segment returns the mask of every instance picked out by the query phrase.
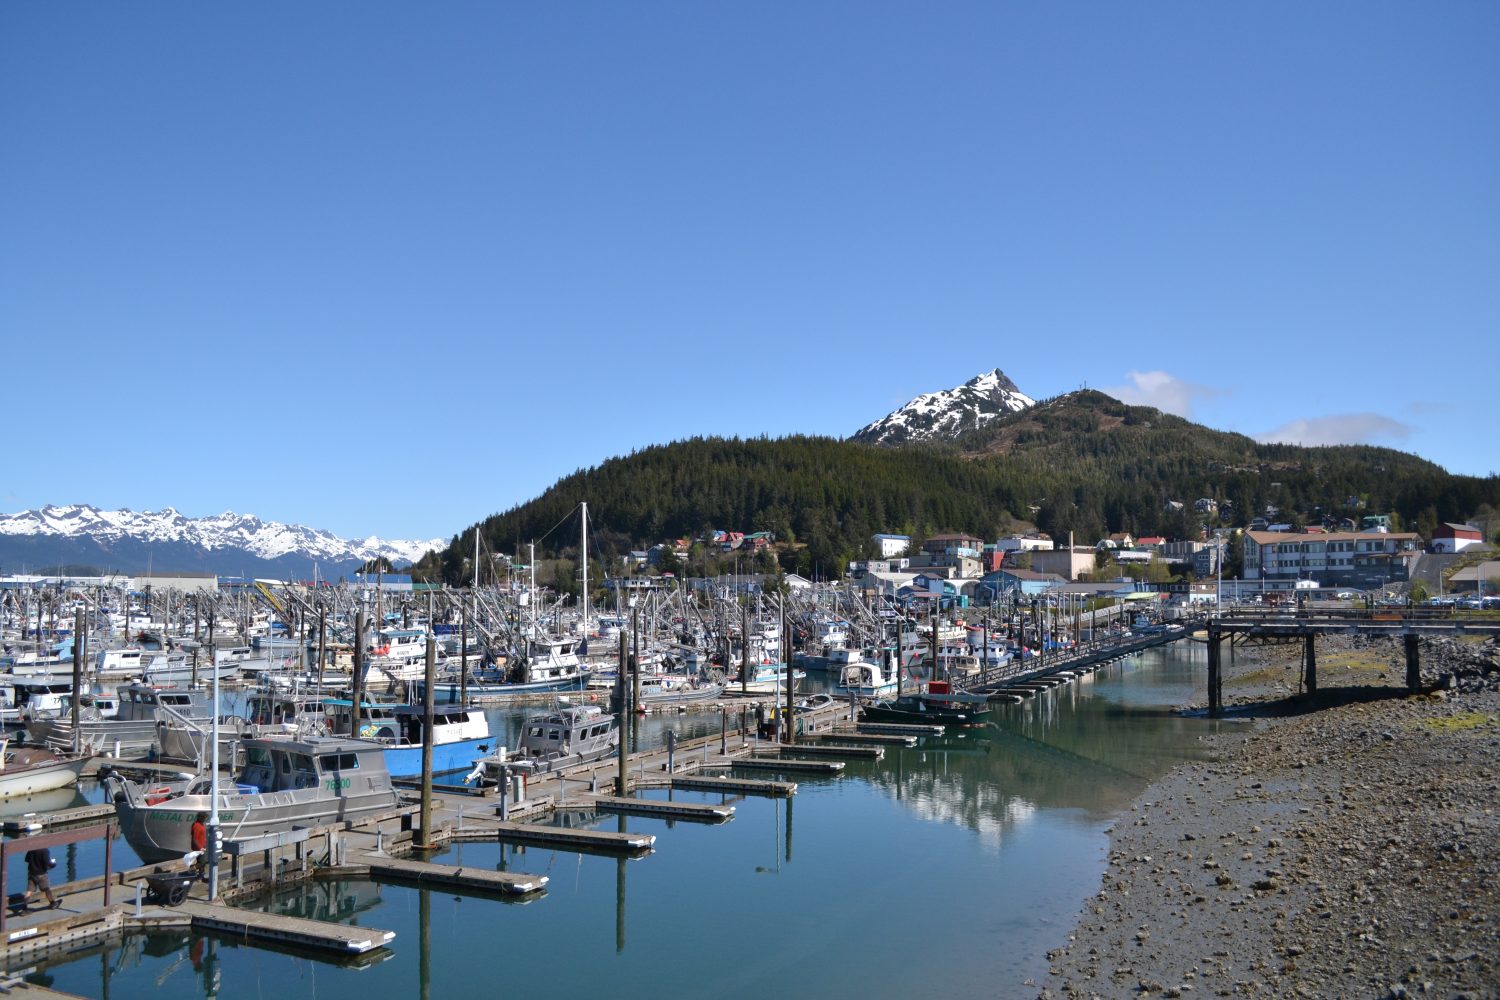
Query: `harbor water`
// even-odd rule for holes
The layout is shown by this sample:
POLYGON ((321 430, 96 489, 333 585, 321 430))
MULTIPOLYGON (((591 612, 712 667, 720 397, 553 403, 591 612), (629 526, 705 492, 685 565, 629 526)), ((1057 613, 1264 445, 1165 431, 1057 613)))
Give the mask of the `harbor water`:
MULTIPOLYGON (((1199 738, 1222 723, 1176 713, 1176 706, 1205 699, 1204 647, 1183 641, 1103 668, 1097 673, 1015 705, 996 706, 992 725, 889 751, 879 762, 851 762, 841 778, 805 780, 793 799, 735 798, 736 818, 722 826, 566 812, 559 820, 657 834, 656 852, 635 861, 489 843, 459 843, 430 859, 448 863, 548 875, 547 893, 523 903, 388 884, 316 881, 252 905, 298 915, 394 930, 393 945, 346 967, 316 956, 257 949, 230 940, 184 933, 136 936, 30 966, 26 979, 80 996, 265 997, 289 992, 329 1000, 383 996, 581 995, 598 990, 617 996, 747 997, 816 995, 994 997, 1035 995, 1026 982, 1046 975, 1046 950, 1061 945, 1105 867, 1109 826, 1154 777, 1202 751, 1199 738)), ((668 726, 685 733, 718 732, 717 714, 650 716, 639 730, 644 745, 660 744, 668 726)), ((103 849, 94 844, 61 850, 55 880, 99 873, 103 849)), ((491 713, 498 741, 512 735, 526 711, 491 713)), ((722 795, 677 792, 676 801, 722 802, 722 795)), ((117 867, 134 861, 118 840, 117 867)))

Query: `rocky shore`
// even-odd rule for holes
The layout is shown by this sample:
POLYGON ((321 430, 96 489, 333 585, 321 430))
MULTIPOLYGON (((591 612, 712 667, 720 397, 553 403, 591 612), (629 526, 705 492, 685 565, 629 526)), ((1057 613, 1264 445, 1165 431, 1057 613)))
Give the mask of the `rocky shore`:
POLYGON ((1073 934, 1049 955, 1051 973, 1039 991, 1042 998, 1170 996, 1500 997, 1500 647, 1493 642, 1424 641, 1421 653, 1426 694, 1407 694, 1401 646, 1392 640, 1319 639, 1319 692, 1315 698, 1298 697, 1299 648, 1238 649, 1225 683, 1226 702, 1242 722, 1210 737, 1211 759, 1180 766, 1145 792, 1112 830, 1109 866, 1098 893, 1087 901, 1073 934))

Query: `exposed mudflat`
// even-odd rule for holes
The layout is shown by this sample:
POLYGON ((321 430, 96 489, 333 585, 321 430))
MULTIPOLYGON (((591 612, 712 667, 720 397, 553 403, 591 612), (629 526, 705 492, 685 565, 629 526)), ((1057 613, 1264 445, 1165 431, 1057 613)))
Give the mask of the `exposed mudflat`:
POLYGON ((1320 693, 1313 699, 1298 696, 1299 648, 1239 649, 1225 685, 1226 703, 1251 722, 1210 738, 1211 759, 1180 766, 1148 789, 1112 829, 1110 864, 1098 893, 1087 902, 1072 935, 1050 954, 1051 974, 1039 990, 1042 998, 1167 996, 1500 997, 1500 647, 1441 641, 1422 644, 1425 694, 1406 694, 1400 646, 1392 641, 1318 640, 1320 693))

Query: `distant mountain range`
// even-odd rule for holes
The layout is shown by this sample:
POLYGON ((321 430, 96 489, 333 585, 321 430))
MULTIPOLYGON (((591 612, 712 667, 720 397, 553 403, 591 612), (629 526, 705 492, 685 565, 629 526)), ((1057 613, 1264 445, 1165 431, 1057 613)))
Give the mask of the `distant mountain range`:
MULTIPOLYGON (((519 540, 542 537, 588 500, 592 542, 607 559, 664 540, 701 538, 708 529, 771 532, 781 544, 775 553, 784 570, 823 576, 868 553, 871 534, 965 531, 990 539, 1015 530, 1037 529, 1087 545, 1113 531, 1191 539, 1208 528, 1242 527, 1267 514, 1308 523, 1372 512, 1397 514, 1404 524, 1425 532, 1443 521, 1462 521, 1485 506, 1500 507, 1500 477, 1461 477, 1407 452, 1368 446, 1307 447, 1259 443, 1243 435, 1215 430, 1149 407, 1130 406, 1095 390, 1081 390, 1036 403, 997 368, 952 389, 925 394, 846 439, 800 436, 773 439, 696 438, 647 447, 563 477, 541 495, 461 532, 446 548, 420 560, 414 572, 457 584, 470 577, 475 527, 491 552, 513 551, 519 540), (1213 515, 1196 515, 1195 502, 1207 498, 1213 515)), ((687 574, 724 571, 690 550, 687 574)), ((564 538, 554 552, 565 560, 577 555, 564 538)))
POLYGON ((1022 393, 1000 368, 976 376, 960 386, 918 396, 897 410, 855 432, 849 439, 868 444, 898 445, 954 439, 1001 418, 1033 406, 1036 401, 1022 393))
POLYGON ((169 507, 159 511, 104 510, 88 505, 48 506, 15 514, 0 514, 0 567, 6 572, 43 572, 59 566, 91 566, 103 571, 129 573, 181 571, 241 575, 311 578, 314 572, 333 580, 371 559, 383 556, 396 565, 413 563, 429 550, 444 547, 446 540, 417 541, 387 540, 375 537, 349 541, 326 531, 229 512, 203 518, 190 518, 169 507))

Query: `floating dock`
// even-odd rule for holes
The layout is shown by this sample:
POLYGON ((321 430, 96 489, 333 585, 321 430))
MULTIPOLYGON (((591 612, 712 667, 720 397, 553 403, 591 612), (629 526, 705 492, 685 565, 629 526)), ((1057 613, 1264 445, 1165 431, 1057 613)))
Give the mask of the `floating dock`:
POLYGON ((390 944, 396 933, 375 928, 332 923, 190 900, 174 908, 179 913, 190 918, 194 929, 226 933, 245 940, 257 940, 352 955, 364 953, 390 944))
POLYGON ((65 826, 84 823, 106 818, 113 818, 116 811, 113 803, 90 805, 44 813, 28 813, 18 817, 9 818, 0 824, 0 830, 7 834, 31 833, 44 828, 65 826))
POLYGON ((522 896, 544 891, 548 880, 548 876, 499 871, 483 868, 461 867, 396 858, 387 858, 364 855, 356 859, 354 863, 368 868, 372 879, 391 878, 428 885, 439 885, 446 888, 483 890, 505 895, 522 896))
POLYGON ((670 779, 670 787, 676 789, 718 792, 727 794, 752 795, 771 797, 790 797, 797 792, 797 783, 765 780, 707 776, 693 777, 676 776, 670 779))
POLYGON ((860 733, 875 734, 887 734, 920 736, 941 736, 947 728, 943 725, 888 723, 872 722, 861 722, 856 725, 855 730, 860 733))
POLYGON ((799 743, 787 748, 794 751, 802 748, 801 740, 807 740, 816 744, 853 745, 882 745, 904 747, 916 746, 918 736, 906 734, 884 734, 836 731, 829 733, 814 734, 810 737, 799 737, 799 743))
POLYGON ((727 768, 777 771, 784 773, 819 774, 826 775, 837 774, 846 768, 844 761, 817 761, 767 757, 754 759, 744 758, 728 758, 712 761, 706 766, 710 768, 727 768))
POLYGON ((733 817, 735 810, 734 806, 694 803, 681 803, 658 800, 611 796, 592 796, 592 802, 596 808, 602 811, 702 822, 725 822, 733 817))
POLYGON ((652 834, 576 829, 538 824, 502 823, 494 826, 468 827, 455 835, 455 839, 479 839, 475 834, 482 834, 484 839, 495 839, 516 843, 532 844, 601 853, 620 854, 642 853, 652 850, 657 837, 652 834))
POLYGON ((779 755, 784 758, 796 754, 815 757, 838 757, 858 759, 878 760, 883 758, 885 751, 882 746, 866 746, 840 745, 829 743, 809 744, 781 745, 769 754, 764 750, 757 751, 757 757, 779 755))

